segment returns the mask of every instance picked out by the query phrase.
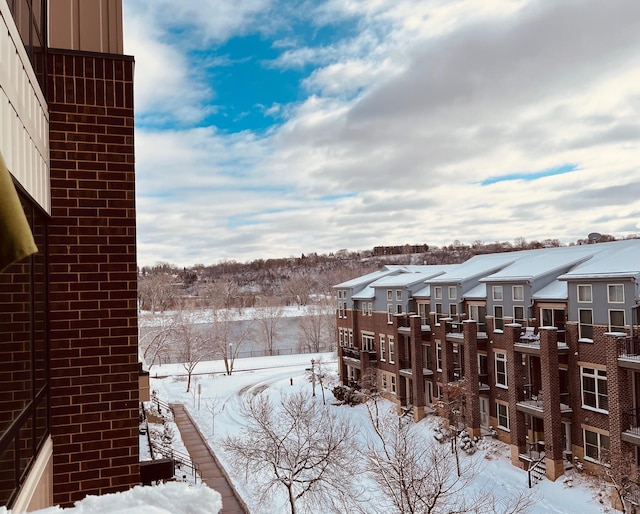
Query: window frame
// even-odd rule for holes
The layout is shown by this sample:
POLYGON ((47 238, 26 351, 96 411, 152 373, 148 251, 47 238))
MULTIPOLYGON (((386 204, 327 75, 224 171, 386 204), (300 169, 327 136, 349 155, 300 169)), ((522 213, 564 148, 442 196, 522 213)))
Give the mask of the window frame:
POLYGON ((607 295, 608 303, 623 304, 625 303, 625 299, 624 284, 607 284, 607 295), (620 288, 621 290, 621 300, 613 299, 612 298, 611 292, 611 288, 620 288))
POLYGON ((586 428, 583 428, 583 441, 584 459, 587 461, 597 463, 602 463, 605 451, 609 452, 610 446, 610 436, 594 430, 590 430, 586 428), (597 440, 595 444, 587 441, 587 433, 594 435, 597 440), (597 456, 595 457, 589 455, 588 447, 596 449, 597 456), (606 437, 606 444, 603 444, 605 439, 606 437))
POLYGON ((388 349, 389 359, 389 363, 394 365, 395 361, 395 341, 393 336, 387 336, 388 349))
POLYGON ((386 359, 385 354, 386 350, 385 343, 385 335, 380 333, 379 338, 380 359, 383 363, 386 359))
POLYGON ((593 303, 593 293, 591 284, 577 284, 577 294, 576 298, 578 303, 593 303), (588 299, 580 298, 582 297, 581 292, 588 292, 588 299))
POLYGON ((434 286, 434 299, 442 299, 442 286, 434 286))
POLYGON ((402 291, 401 289, 397 289, 396 292, 396 301, 401 302, 402 300, 402 291))
POLYGON ((513 308, 513 314, 514 322, 518 323, 519 322, 524 322, 526 321, 525 314, 525 310, 524 306, 514 305, 513 308), (522 315, 520 318, 517 314, 517 310, 521 310, 520 309, 522 310, 522 315))
POLYGON ((493 306, 494 322, 494 331, 499 330, 503 330, 504 328, 504 309, 502 305, 495 305, 493 306), (500 309, 501 313, 499 317, 496 311, 498 309, 500 309))
POLYGON ((504 297, 503 290, 503 286, 501 285, 493 285, 492 288, 492 300, 495 301, 503 301, 504 297))
POLYGON ((387 302, 391 302, 393 298, 393 293, 391 289, 387 290, 387 302))
POLYGON ((362 333, 361 336, 361 349, 365 351, 370 352, 375 351, 375 342, 374 335, 367 333, 362 333))
POLYGON ((396 394, 397 393, 396 376, 395 374, 391 373, 390 376, 391 393, 394 394, 396 394))
POLYGON ((497 427, 502 430, 506 431, 510 431, 509 416, 509 406, 505 404, 496 401, 496 415, 497 427), (503 418, 507 422, 503 425, 501 422, 503 418), (504 412, 501 413, 501 409, 504 409, 504 412))
POLYGON ((606 370, 584 366, 580 366, 580 373, 581 407, 584 409, 608 414, 608 394, 607 375, 606 370), (585 389, 585 380, 589 380, 593 382, 593 389, 585 389), (593 398, 593 406, 585 400, 585 395, 591 395, 593 398), (604 393, 600 385, 604 382, 604 393))
POLYGON ((578 308, 578 321, 579 341, 586 342, 593 342, 593 309, 589 308, 578 308), (590 323, 583 322, 582 317, 582 313, 590 313, 590 323), (586 334, 584 333, 586 330, 586 334))
POLYGON ((440 342, 436 342, 436 371, 438 372, 442 372, 442 343, 440 342))
POLYGON ((393 324, 393 314, 394 316, 393 304, 387 304, 387 323, 389 324, 393 324))
POLYGON ((609 332, 626 332, 626 311, 623 309, 609 309, 608 314, 609 332), (612 314, 616 313, 622 313, 622 324, 613 324, 612 315, 612 314), (619 330, 613 328, 615 327, 619 328, 619 330))
POLYGON ((515 301, 524 301, 524 286, 522 285, 513 285, 512 288, 512 300, 515 301), (520 291, 520 296, 519 298, 515 291, 520 291))
POLYGON ((457 287, 455 286, 448 286, 448 299, 451 300, 456 300, 457 298, 457 287))
POLYGON ((508 389, 508 379, 507 356, 507 352, 497 351, 494 354, 494 380, 495 386, 504 389, 508 389), (504 370, 499 370, 499 362, 501 366, 504 366, 504 370))

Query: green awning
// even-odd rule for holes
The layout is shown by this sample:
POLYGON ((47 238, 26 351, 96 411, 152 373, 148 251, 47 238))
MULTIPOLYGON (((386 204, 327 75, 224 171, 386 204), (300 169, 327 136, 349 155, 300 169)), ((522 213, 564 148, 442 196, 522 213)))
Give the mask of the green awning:
POLYGON ((30 228, 22 206, 11 177, 7 169, 1 154, 0 155, 0 272, 4 270, 10 265, 38 251, 30 228))

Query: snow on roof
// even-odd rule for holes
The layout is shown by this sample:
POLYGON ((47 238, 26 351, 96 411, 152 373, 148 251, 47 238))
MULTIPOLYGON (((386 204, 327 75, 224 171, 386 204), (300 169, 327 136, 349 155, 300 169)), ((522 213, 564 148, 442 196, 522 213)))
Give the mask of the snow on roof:
POLYGON ((513 262, 514 258, 514 253, 498 253, 492 254, 477 255, 462 263, 457 265, 453 265, 450 270, 434 279, 430 280, 431 283, 459 283, 481 276, 485 276, 501 269, 513 262))
POLYGON ((554 272, 560 273, 590 258, 593 252, 588 245, 578 246, 562 247, 521 251, 512 253, 514 259, 512 263, 482 280, 486 282, 507 281, 520 281, 533 280, 537 278, 554 272))
POLYGON ((426 287, 423 288, 414 293, 413 292, 413 297, 416 298, 430 298, 431 294, 430 292, 431 286, 427 284, 426 287))
POLYGON ((558 280, 555 280, 546 286, 542 288, 533 294, 532 298, 536 300, 567 300, 568 297, 567 284, 558 280))
POLYGON ((375 297, 375 289, 369 285, 364 288, 359 292, 355 294, 352 295, 352 299, 355 300, 365 300, 374 299, 375 297))
POLYGON ((593 255, 591 259, 583 263, 559 277, 560 280, 588 279, 609 278, 636 277, 640 275, 640 239, 628 240, 604 243, 600 243, 586 246, 593 249, 593 255))
POLYGON ((486 299, 487 294, 486 293, 486 286, 483 284, 479 284, 470 290, 463 294, 463 299, 486 299))
POLYGON ((399 267, 384 266, 385 268, 381 270, 377 271, 361 276, 352 279, 341 283, 332 287, 335 289, 339 289, 356 288, 360 286, 364 286, 371 282, 372 282, 391 273, 399 273, 399 267))

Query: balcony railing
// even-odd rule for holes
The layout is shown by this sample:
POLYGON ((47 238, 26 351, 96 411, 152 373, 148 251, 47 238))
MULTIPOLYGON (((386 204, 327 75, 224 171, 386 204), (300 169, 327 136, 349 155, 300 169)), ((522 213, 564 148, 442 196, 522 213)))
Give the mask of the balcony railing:
POLYGON ((344 347, 342 347, 342 351, 343 357, 347 357, 352 358, 358 360, 360 360, 360 352, 358 348, 344 347))
POLYGON ((640 409, 636 408, 622 413, 622 419, 623 424, 622 428, 623 432, 634 434, 632 435, 640 436, 640 409))
POLYGON ((636 337, 627 336, 625 337, 620 337, 618 340, 618 357, 636 360, 640 360, 640 338, 636 337))
MULTIPOLYGON (((521 394, 518 395, 518 403, 529 408, 541 411, 544 409, 544 401, 542 391, 530 384, 526 384, 521 394)), ((567 392, 560 392, 560 411, 564 413, 567 412, 571 412, 570 394, 567 392)))

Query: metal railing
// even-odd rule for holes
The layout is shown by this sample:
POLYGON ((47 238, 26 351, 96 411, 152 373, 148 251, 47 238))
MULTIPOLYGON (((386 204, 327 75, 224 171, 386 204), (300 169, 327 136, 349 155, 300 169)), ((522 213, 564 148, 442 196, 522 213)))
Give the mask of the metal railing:
POLYGON ((618 357, 625 357, 640 358, 640 338, 636 337, 628 336, 618 338, 618 357))

